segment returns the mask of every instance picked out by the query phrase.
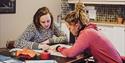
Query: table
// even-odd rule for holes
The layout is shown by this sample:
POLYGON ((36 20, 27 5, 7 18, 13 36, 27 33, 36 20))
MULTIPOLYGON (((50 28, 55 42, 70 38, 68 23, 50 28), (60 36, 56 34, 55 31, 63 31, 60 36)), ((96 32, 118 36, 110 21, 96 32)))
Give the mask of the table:
MULTIPOLYGON (((80 59, 76 58, 66 58, 52 55, 51 56, 50 60, 55 60, 59 63, 77 63, 84 62, 83 58, 78 58, 80 59)), ((13 58, 14 58, 16 57, 12 57, 8 49, 6 48, 0 48, 0 54, 2 55, 9 56, 13 58)), ((40 60, 38 57, 33 60, 40 60)))

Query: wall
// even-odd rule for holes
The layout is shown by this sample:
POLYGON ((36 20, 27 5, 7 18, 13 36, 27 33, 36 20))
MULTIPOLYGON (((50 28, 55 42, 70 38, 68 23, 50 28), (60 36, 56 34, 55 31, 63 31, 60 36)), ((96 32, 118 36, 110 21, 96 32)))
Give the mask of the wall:
POLYGON ((5 47, 6 41, 11 40, 16 40, 14 39, 18 38, 18 36, 22 34, 23 30, 24 31, 28 24, 30 24, 32 22, 32 18, 34 14, 37 10, 39 8, 43 6, 47 6, 50 10, 54 16, 55 21, 56 21, 56 17, 59 13, 60 15, 60 0, 16 0, 16 13, 14 14, 0 14, 0 48, 3 47, 5 47))

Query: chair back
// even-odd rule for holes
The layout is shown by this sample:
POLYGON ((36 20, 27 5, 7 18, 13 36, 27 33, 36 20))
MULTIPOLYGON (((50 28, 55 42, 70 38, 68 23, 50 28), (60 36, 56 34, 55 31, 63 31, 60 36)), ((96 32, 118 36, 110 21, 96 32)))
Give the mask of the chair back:
POLYGON ((15 48, 14 45, 15 41, 7 41, 6 46, 6 48, 10 49, 15 48))

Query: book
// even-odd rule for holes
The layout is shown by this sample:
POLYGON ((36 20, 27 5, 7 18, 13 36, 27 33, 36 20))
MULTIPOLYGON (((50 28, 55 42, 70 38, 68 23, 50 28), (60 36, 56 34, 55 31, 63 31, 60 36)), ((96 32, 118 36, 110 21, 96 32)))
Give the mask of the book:
POLYGON ((25 63, 57 63, 57 61, 53 60, 26 60, 25 63))
POLYGON ((24 63, 24 62, 13 58, 8 56, 0 55, 0 63, 24 63))

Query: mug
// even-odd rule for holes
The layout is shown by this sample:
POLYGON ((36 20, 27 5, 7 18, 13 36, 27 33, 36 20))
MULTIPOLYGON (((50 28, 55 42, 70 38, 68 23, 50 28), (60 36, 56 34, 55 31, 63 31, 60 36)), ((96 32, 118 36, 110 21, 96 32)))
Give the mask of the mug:
POLYGON ((46 50, 44 50, 40 55, 40 59, 42 60, 46 60, 50 59, 50 53, 46 50))

